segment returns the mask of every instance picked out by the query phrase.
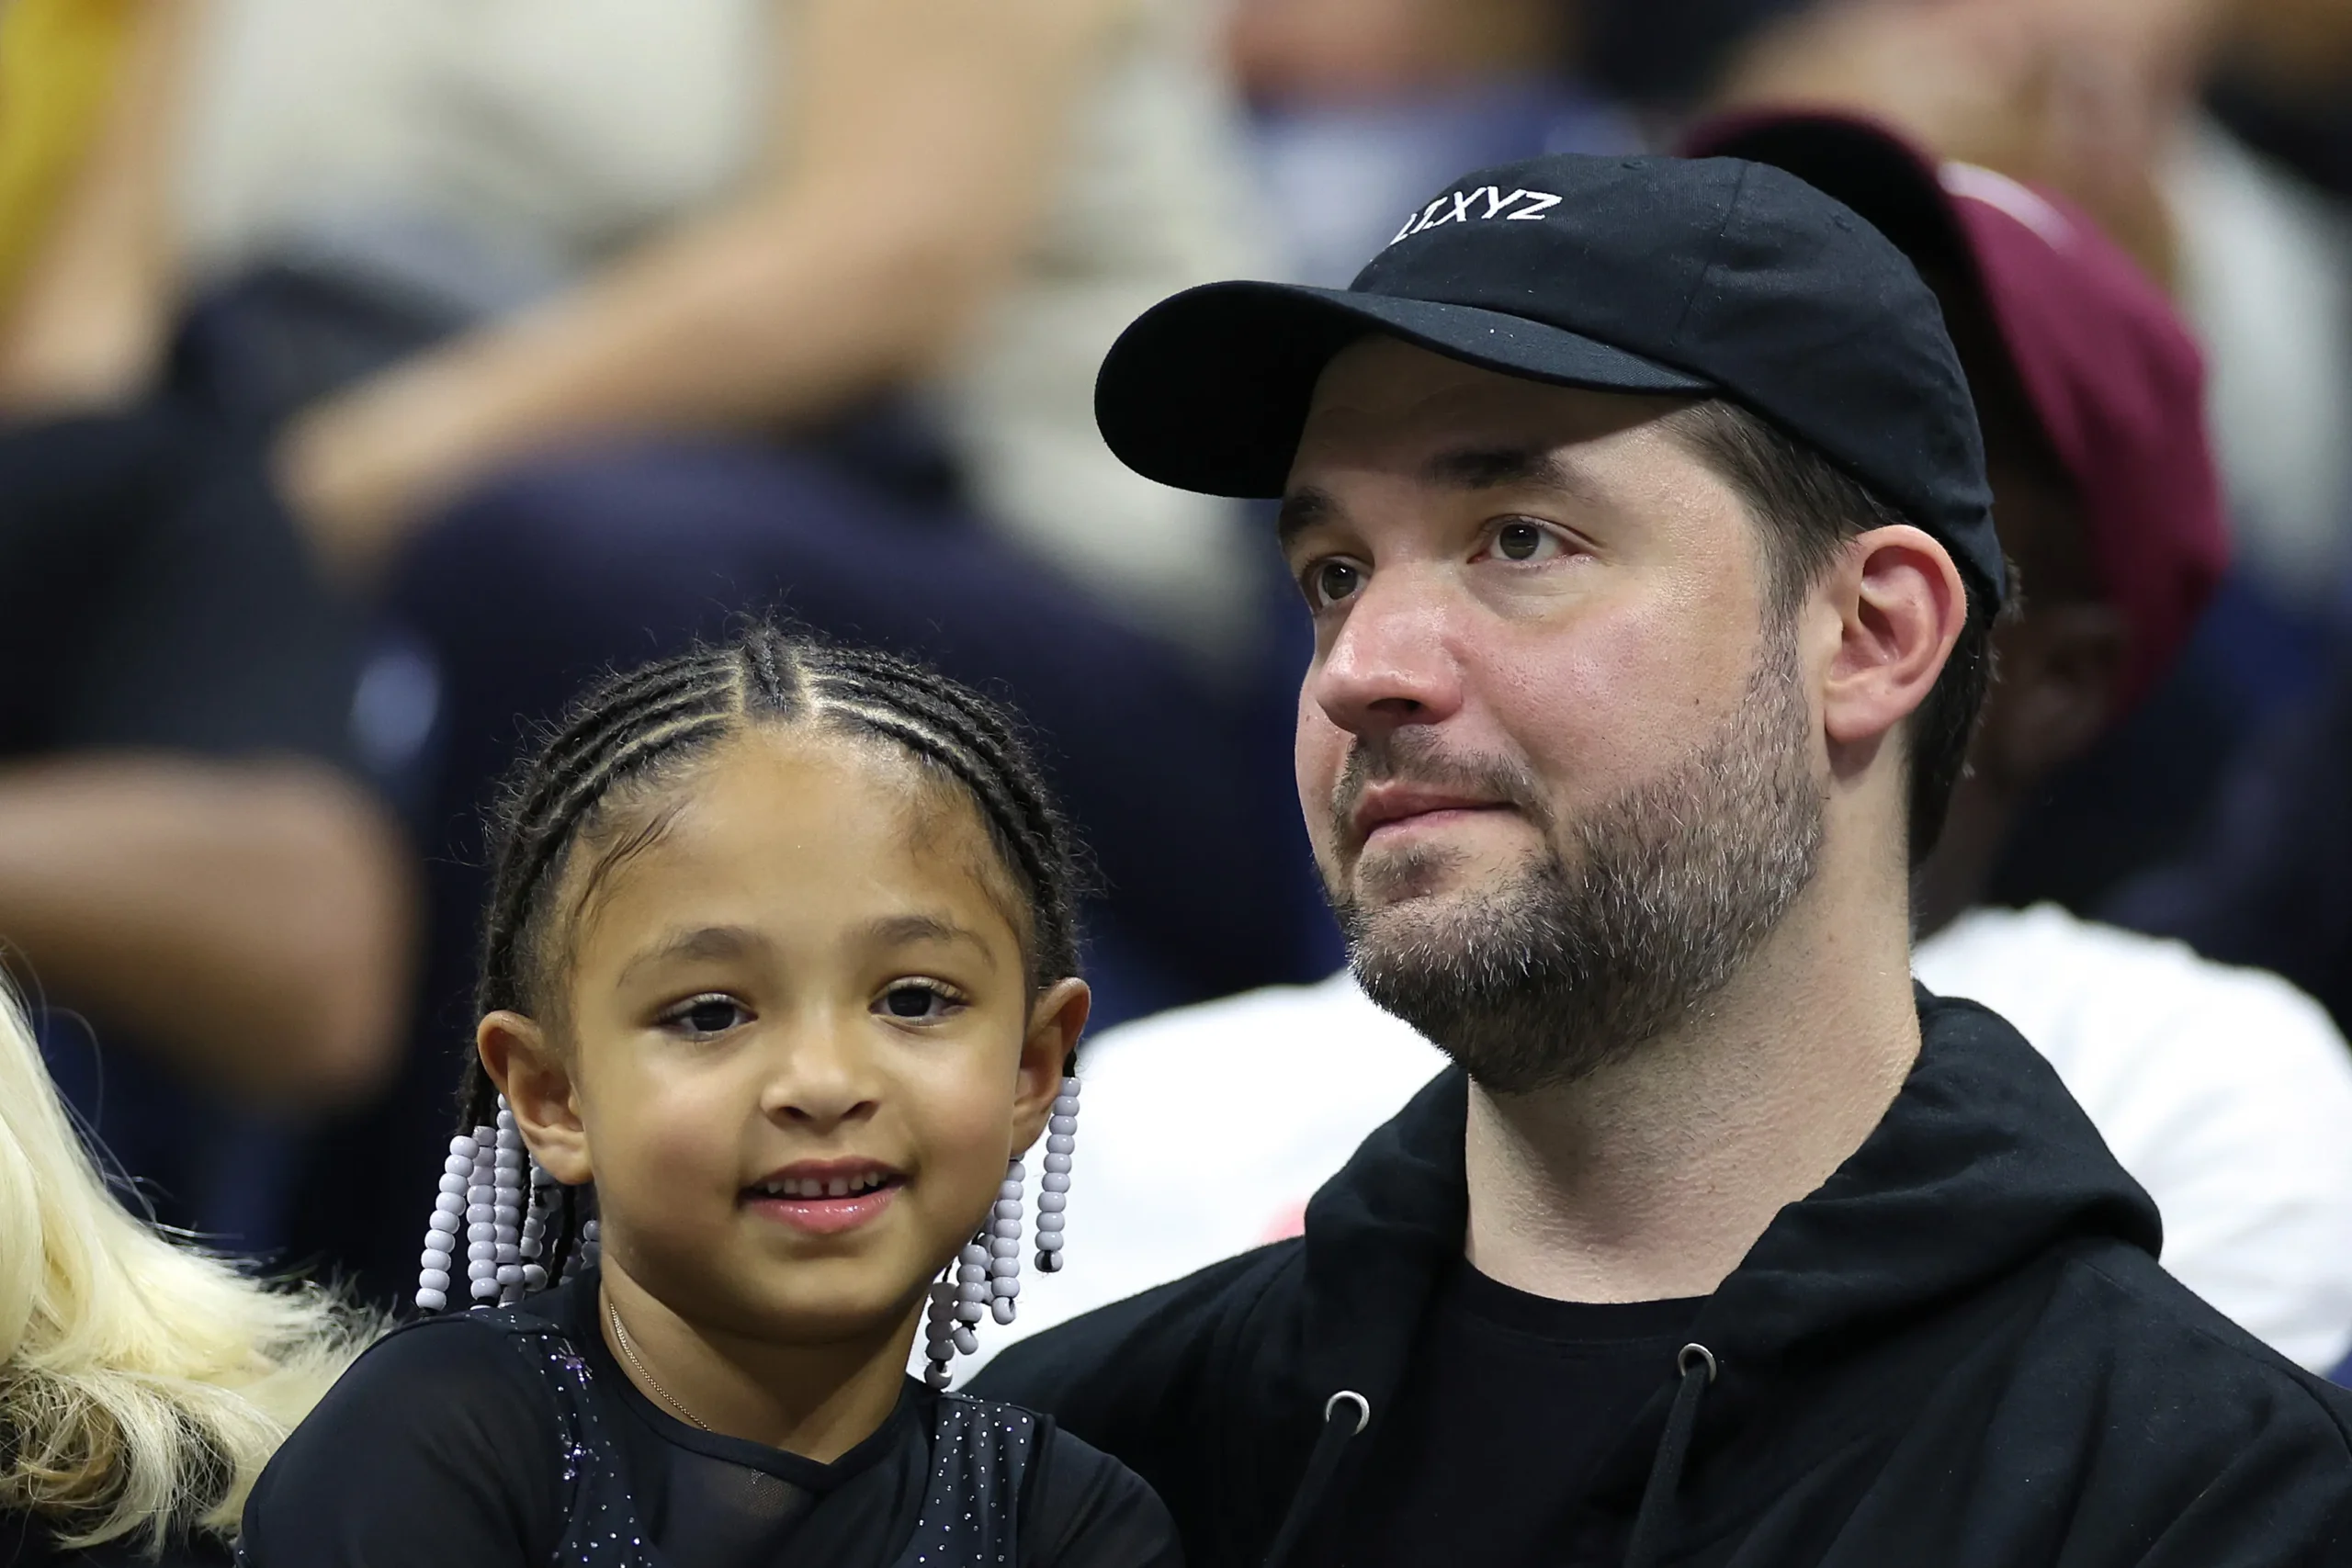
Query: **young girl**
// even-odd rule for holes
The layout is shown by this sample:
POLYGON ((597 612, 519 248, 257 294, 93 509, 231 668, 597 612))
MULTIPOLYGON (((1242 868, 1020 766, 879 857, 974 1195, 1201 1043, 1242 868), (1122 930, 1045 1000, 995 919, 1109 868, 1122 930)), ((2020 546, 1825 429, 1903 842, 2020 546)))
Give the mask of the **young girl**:
POLYGON ((1050 1131, 1037 1216, 1037 1263, 1056 1267, 1079 1087, 1067 1074, 1090 999, 1074 964, 1071 845, 1005 715, 977 694, 895 660, 752 630, 732 646, 661 662, 608 682, 583 700, 512 793, 503 818, 481 980, 478 1060, 424 1253, 419 1304, 436 1314, 373 1348, 280 1451, 246 1508, 242 1552, 254 1568, 363 1563, 712 1568, 794 1563, 1132 1568, 1181 1561, 1165 1509, 1138 1478, 1038 1416, 944 1392, 948 1362, 988 1315, 1009 1322, 1017 1299, 1026 1150, 1050 1131), (918 1322, 927 1323, 928 1386, 904 1375, 918 1322))
POLYGON ((24 1568, 189 1568, 229 1562, 229 1540, 246 1494, 279 1441, 345 1368, 375 1325, 317 1292, 272 1292, 221 1261, 170 1241, 118 1202, 76 1133, 15 998, 0 988, 0 1562, 24 1568))

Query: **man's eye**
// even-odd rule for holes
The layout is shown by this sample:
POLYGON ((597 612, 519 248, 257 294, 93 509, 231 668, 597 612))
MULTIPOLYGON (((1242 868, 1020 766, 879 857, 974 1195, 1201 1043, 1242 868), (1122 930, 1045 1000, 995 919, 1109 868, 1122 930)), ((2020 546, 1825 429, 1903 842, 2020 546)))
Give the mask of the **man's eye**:
POLYGON ((732 998, 721 996, 711 996, 695 998, 666 1015, 662 1021, 684 1033, 699 1037, 709 1037, 723 1033, 747 1021, 750 1015, 743 1006, 732 998))
POLYGON ((879 999, 879 1009, 892 1018, 908 1021, 933 1021, 945 1016, 956 1004, 956 999, 938 987, 911 982, 891 986, 879 999))
POLYGON ((1342 602, 1358 592, 1362 585, 1363 574, 1360 566, 1349 560, 1335 558, 1314 563, 1304 575, 1306 596, 1312 607, 1319 609, 1342 602))
POLYGON ((1535 523, 1515 521, 1503 523, 1496 531, 1493 548, 1498 557, 1515 562, 1524 562, 1541 558, 1548 549, 1556 552, 1557 542, 1549 531, 1535 523))

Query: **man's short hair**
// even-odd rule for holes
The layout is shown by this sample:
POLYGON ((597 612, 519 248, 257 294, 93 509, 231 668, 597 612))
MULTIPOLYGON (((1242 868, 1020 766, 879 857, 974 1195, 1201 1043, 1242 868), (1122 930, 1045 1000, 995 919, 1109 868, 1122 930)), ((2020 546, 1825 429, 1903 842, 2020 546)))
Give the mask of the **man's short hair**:
MULTIPOLYGON (((1834 461, 1736 403, 1716 399, 1696 402, 1669 415, 1666 424, 1733 488, 1760 525, 1774 614, 1789 616, 1830 568, 1848 541, 1871 529, 1911 522, 1834 461)), ((1906 750, 1908 787, 1907 838, 1910 863, 1915 868, 1926 860, 1939 838, 1953 791, 1964 771, 1969 746, 1993 673, 1992 629, 1996 615, 1986 596, 1962 570, 1968 609, 1962 629, 1936 682, 1909 722, 1906 750)))

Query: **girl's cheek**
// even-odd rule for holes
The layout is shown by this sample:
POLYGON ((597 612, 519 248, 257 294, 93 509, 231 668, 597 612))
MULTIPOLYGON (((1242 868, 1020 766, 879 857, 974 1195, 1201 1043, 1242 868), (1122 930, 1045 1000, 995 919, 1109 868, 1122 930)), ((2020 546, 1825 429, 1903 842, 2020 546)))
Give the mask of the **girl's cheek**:
POLYGON ((708 1184, 701 1177, 734 1190, 738 1183, 736 1154, 741 1114, 730 1097, 706 1084, 645 1083, 634 1086, 636 1096, 619 1110, 615 1131, 629 1153, 624 1163, 645 1178, 683 1190, 708 1184))
POLYGON ((1012 1061, 997 1061, 993 1053, 957 1074, 952 1086, 943 1084, 926 1097, 927 1141, 933 1145, 933 1156, 967 1173, 974 1181, 1001 1182, 1002 1167, 1010 1153, 1013 1090, 1012 1061))

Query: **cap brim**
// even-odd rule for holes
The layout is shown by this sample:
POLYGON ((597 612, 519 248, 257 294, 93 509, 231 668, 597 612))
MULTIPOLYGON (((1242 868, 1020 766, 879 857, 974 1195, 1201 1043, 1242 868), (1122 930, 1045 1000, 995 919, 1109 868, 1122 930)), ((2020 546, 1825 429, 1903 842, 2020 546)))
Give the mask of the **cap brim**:
POLYGON ((1317 378, 1334 355, 1361 336, 1384 334, 1476 367, 1543 382, 1632 393, 1696 395, 1715 389, 1702 378, 1554 326, 1481 308, 1313 287, 1258 282, 1227 282, 1197 287, 1161 302, 1135 321, 1111 348, 1096 381, 1095 408, 1101 432, 1114 455, 1145 477, 1184 490, 1234 497, 1272 498, 1283 492, 1317 378))

